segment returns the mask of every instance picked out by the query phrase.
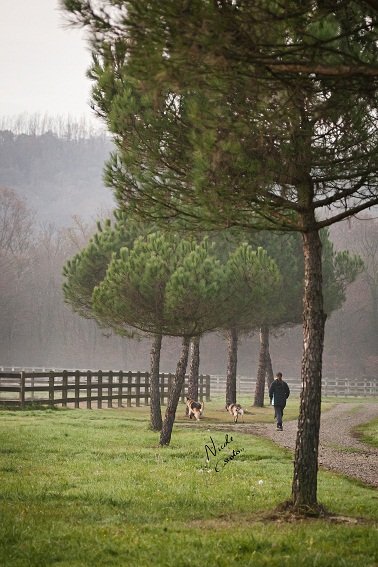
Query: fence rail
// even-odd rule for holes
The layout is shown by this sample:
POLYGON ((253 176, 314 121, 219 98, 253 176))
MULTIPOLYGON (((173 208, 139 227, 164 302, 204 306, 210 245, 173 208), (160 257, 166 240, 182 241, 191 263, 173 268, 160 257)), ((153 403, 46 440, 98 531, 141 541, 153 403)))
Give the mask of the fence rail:
MULTIPOLYGON (((353 378, 332 378, 326 377, 322 379, 322 396, 333 396, 346 397, 350 396, 357 397, 363 397, 378 396, 378 378, 371 377, 353 378)), ((237 393, 240 395, 253 395, 255 390, 256 379, 244 376, 237 376, 237 393)), ((226 385, 226 379, 224 375, 210 375, 211 395, 224 394, 226 385)), ((288 384, 293 395, 299 395, 301 388, 301 383, 298 378, 284 378, 288 384)))
MULTIPOLYGON (((24 407, 31 404, 56 405, 93 408, 149 405, 149 390, 149 372, 101 371, 95 371, 31 369, 18 371, 14 369, 0 371, 0 406, 19 406, 24 407)), ((326 378, 322 382, 322 396, 359 397, 378 396, 378 379, 372 377, 356 378, 326 378)), ((210 401, 210 389, 212 395, 224 395, 225 391, 226 379, 224 375, 201 375, 199 381, 199 399, 210 401)), ((237 394, 242 395, 254 395, 256 378, 237 376, 237 394)), ((172 373, 160 373, 161 404, 165 405, 174 377, 172 373)), ((301 388, 299 379, 285 378, 288 383, 292 394, 299 395, 301 388)), ((187 377, 180 397, 184 401, 188 388, 188 377, 187 377)))
MULTIPOLYGON (((22 371, 18 372, 10 371, 0 372, 0 406, 16 406, 23 407, 33 404, 37 404, 53 406, 58 405, 65 407, 73 404, 75 408, 86 406, 90 410, 94 405, 98 408, 106 407, 111 408, 116 406, 122 407, 125 403, 127 407, 145 405, 149 405, 150 393, 150 387, 149 372, 100 371, 70 371, 64 370, 62 371, 22 371)), ((173 374, 160 373, 160 397, 162 406, 166 403, 174 378, 173 374)), ((210 401, 210 375, 199 375, 199 399, 210 401)), ((183 402, 188 389, 188 377, 187 376, 180 396, 183 402)))

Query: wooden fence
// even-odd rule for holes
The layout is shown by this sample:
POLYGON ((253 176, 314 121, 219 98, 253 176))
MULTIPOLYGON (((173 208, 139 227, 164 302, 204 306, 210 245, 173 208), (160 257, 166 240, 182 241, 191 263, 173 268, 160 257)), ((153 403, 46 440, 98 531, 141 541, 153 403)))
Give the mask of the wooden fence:
MULTIPOLYGON (((0 406, 16 406, 23 407, 33 404, 37 404, 53 406, 58 405, 65 407, 73 404, 75 408, 84 407, 90 409, 94 406, 98 408, 106 407, 110 408, 115 407, 148 405, 150 397, 149 390, 149 372, 97 371, 64 371, 40 371, 0 372, 0 406)), ((160 373, 160 392, 162 406, 166 403, 173 380, 175 375, 160 373)), ((199 399, 210 401, 210 377, 202 374, 199 378, 199 399)), ((188 379, 186 375, 185 383, 181 393, 181 398, 183 402, 187 393, 188 379)))
MULTIPOLYGON (((17 406, 24 407, 31 404, 56 405, 93 408, 149 405, 149 373, 114 371, 75 371, 35 370, 4 370, 0 372, 0 406, 17 406)), ((322 382, 322 396, 357 397, 369 397, 378 396, 378 379, 368 377, 352 379, 348 378, 326 378, 322 382)), ((210 394, 225 396, 225 375, 201 375, 199 382, 199 400, 210 401, 210 394)), ((256 378, 237 376, 237 395, 254 395, 256 378)), ((160 373, 161 404, 166 403, 174 375, 167 373, 160 373)), ((285 378, 293 395, 299 395, 301 388, 300 379, 285 378)), ((188 378, 187 376, 181 395, 182 402, 187 394, 188 378)))
MULTIPOLYGON (((365 397, 378 396, 378 377, 346 378, 333 378, 325 377, 322 381, 322 396, 333 396, 346 397, 350 396, 357 397, 365 397)), ((237 393, 240 395, 254 395, 255 389, 256 379, 244 376, 237 376, 237 393)), ((226 380, 224 375, 210 375, 211 391, 212 395, 220 395, 225 393, 226 380)), ((301 388, 301 383, 299 379, 288 377, 283 379, 288 383, 291 393, 295 395, 299 395, 301 388)))

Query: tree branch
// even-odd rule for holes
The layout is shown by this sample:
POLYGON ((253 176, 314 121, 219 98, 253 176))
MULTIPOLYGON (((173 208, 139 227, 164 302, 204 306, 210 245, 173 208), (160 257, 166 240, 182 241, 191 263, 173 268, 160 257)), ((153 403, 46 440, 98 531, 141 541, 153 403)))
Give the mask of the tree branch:
POLYGON ((365 202, 358 206, 350 208, 339 214, 317 222, 316 224, 316 228, 320 229, 331 225, 345 219, 353 216, 360 212, 376 205, 378 205, 378 196, 367 202, 365 202))
POLYGON ((296 75, 303 74, 313 74, 317 76, 332 77, 346 77, 346 78, 359 76, 374 77, 378 77, 378 66, 366 65, 333 65, 298 63, 267 63, 266 66, 271 72, 278 73, 284 73, 296 75))

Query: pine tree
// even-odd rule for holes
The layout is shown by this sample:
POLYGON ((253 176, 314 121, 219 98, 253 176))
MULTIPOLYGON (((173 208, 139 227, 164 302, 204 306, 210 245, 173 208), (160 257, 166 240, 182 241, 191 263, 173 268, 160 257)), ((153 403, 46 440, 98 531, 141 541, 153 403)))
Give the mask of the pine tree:
POLYGON ((90 29, 95 60, 91 76, 96 82, 93 98, 97 113, 106 118, 117 143, 117 150, 107 168, 107 181, 115 190, 120 204, 152 218, 178 219, 195 226, 264 228, 301 232, 303 241, 304 271, 302 389, 292 489, 292 504, 296 510, 318 510, 317 483, 322 365, 325 318, 322 289, 321 243, 319 230, 378 203, 378 132, 376 127, 378 66, 377 15, 375 3, 350 0, 343 2, 273 2, 266 0, 247 2, 243 0, 211 2, 204 0, 146 3, 131 0, 115 3, 107 0, 97 9, 87 0, 64 0, 64 4, 76 22, 90 29))
POLYGON ((249 332, 256 327, 264 315, 271 310, 280 310, 277 293, 280 286, 280 275, 276 264, 263 248, 259 247, 256 251, 246 243, 242 243, 231 253, 225 266, 225 274, 226 280, 225 291, 227 295, 224 302, 228 305, 229 315, 227 326, 228 360, 226 382, 226 404, 236 403, 236 383, 237 351, 238 339, 240 334, 249 332))
POLYGON ((106 326, 106 321, 100 319, 92 307, 92 296, 94 287, 105 277, 106 271, 113 254, 118 253, 121 248, 127 246, 131 247, 136 237, 145 230, 141 224, 131 220, 120 211, 115 211, 115 223, 108 219, 102 224, 97 222, 97 231, 91 239, 87 246, 66 263, 63 269, 63 275, 65 279, 63 285, 64 301, 69 304, 75 312, 86 318, 93 318, 101 325, 106 326))
MULTIPOLYGON (((63 284, 63 290, 65 301, 79 314, 84 317, 94 319, 101 327, 114 328, 113 323, 93 308, 93 292, 95 288, 104 278, 110 262, 113 257, 120 253, 121 248, 131 249, 137 236, 148 231, 147 227, 130 219, 120 211, 115 211, 115 224, 107 219, 102 226, 99 222, 97 226, 98 230, 94 235, 87 246, 71 260, 67 262, 63 269, 63 273, 65 280, 63 284)), ((162 335, 157 333, 153 338, 151 350, 150 383, 150 425, 153 430, 161 430, 162 425, 159 384, 159 372, 162 335)), ((133 337, 136 331, 129 326, 116 327, 117 335, 133 337)))
MULTIPOLYGON (((209 250, 210 246, 206 239, 197 244, 194 240, 179 238, 177 234, 156 232, 136 240, 132 249, 122 248, 119 257, 114 256, 107 270, 105 278, 93 291, 93 308, 101 319, 106 319, 118 333, 131 326, 141 331, 159 336, 165 335, 182 337, 182 351, 170 393, 161 432, 160 445, 169 445, 178 403, 184 382, 191 336, 198 336, 221 325, 225 316, 225 311, 221 301, 224 288, 224 278, 221 263, 209 250)), ((151 394, 158 394, 157 386, 151 383, 151 394)))
MULTIPOLYGON (((281 277, 280 287, 278 293, 280 309, 264 313, 260 323, 260 347, 254 405, 260 407, 264 404, 265 375, 269 372, 272 376, 269 348, 269 340, 270 330, 300 324, 302 320, 302 306, 304 275, 303 260, 299 254, 300 250, 300 236, 292 233, 281 236, 270 232, 258 234, 256 239, 259 243, 263 243, 278 266, 281 277)), ((352 254, 347 251, 335 252, 327 229, 323 229, 321 234, 322 244, 322 263, 325 312, 328 317, 333 312, 340 308, 345 299, 346 288, 354 281, 363 269, 363 263, 359 256, 352 254)), ((274 297, 271 301, 274 305, 274 297)))
POLYGON ((180 259, 180 253, 192 248, 190 242, 180 243, 179 247, 175 247, 175 241, 160 233, 152 233, 145 236, 139 236, 130 246, 121 248, 118 255, 114 253, 103 278, 92 291, 92 309, 101 320, 106 320, 109 326, 118 334, 127 333, 130 328, 138 329, 141 333, 150 335, 153 339, 151 351, 150 384, 150 425, 152 430, 161 431, 163 423, 161 415, 159 373, 162 338, 165 333, 164 316, 165 286, 172 272, 180 259))

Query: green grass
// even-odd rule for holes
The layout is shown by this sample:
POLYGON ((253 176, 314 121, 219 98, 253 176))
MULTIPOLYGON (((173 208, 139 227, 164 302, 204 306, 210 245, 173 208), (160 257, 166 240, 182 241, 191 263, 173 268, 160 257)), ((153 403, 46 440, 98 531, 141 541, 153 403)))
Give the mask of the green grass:
POLYGON ((362 454, 366 453, 364 448, 350 447, 346 447, 342 445, 335 443, 330 443, 329 442, 328 447, 333 449, 339 452, 344 453, 353 454, 351 453, 358 454, 362 454))
MULTIPOLYGON (((225 433, 215 430, 218 423, 229 423, 228 415, 215 400, 206 407, 207 418, 199 424, 183 419, 184 406, 180 406, 171 444, 168 448, 158 448, 158 435, 148 430, 148 408, 101 410, 36 410, 0 412, 0 565, 5 567, 84 566, 145 566, 180 567, 204 565, 224 567, 265 566, 374 566, 377 560, 377 491, 329 472, 319 472, 319 501, 340 518, 338 522, 328 519, 298 520, 272 513, 277 506, 289 497, 292 477, 292 456, 268 441, 235 431, 228 434, 234 440, 217 456, 226 457, 234 450, 243 450, 218 473, 214 470, 215 458, 206 463, 205 446, 212 436, 218 446, 225 442, 225 433)), ((267 415, 272 421, 272 408, 263 408, 267 415)), ((245 418, 257 422, 255 414, 245 418)))
MULTIPOLYGON (((238 396, 238 401, 246 411, 244 418, 245 424, 262 423, 273 423, 274 409, 269 404, 269 398, 265 397, 265 406, 262 408, 254 407, 251 402, 251 396, 238 396)), ((210 403, 205 402, 205 410, 206 422, 214 425, 218 423, 223 424, 226 422, 232 422, 232 419, 225 410, 225 405, 224 396, 213 397, 210 403)), ((298 418, 299 408, 299 397, 291 396, 287 402, 284 414, 285 421, 287 421, 298 418)), ((322 411, 326 411, 333 407, 338 402, 336 398, 325 398, 322 402, 322 411)), ((182 417, 183 413, 178 412, 178 422, 182 421, 187 422, 182 417)))
POLYGON ((378 447, 378 419, 374 419, 368 423, 359 426, 354 430, 360 440, 375 447, 378 447))

